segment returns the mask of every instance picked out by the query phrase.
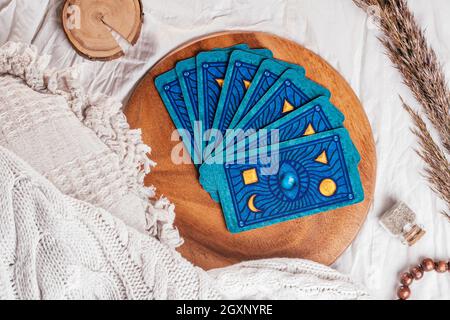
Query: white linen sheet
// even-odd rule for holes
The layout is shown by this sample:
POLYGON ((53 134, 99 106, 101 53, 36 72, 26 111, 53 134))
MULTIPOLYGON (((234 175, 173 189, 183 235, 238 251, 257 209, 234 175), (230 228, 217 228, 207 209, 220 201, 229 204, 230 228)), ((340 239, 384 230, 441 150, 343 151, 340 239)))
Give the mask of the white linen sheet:
MULTIPOLYGON (((0 0, 0 46, 9 40, 22 41, 36 45, 41 53, 52 55, 51 66, 58 67, 81 65, 83 84, 88 92, 109 94, 125 103, 137 82, 153 64, 171 50, 190 39, 216 31, 231 30, 247 30, 266 31, 292 39, 320 55, 339 71, 350 84, 362 102, 371 123, 377 150, 377 180, 374 203, 363 227, 353 243, 332 267, 352 276, 354 280, 366 286, 375 297, 386 299, 394 298, 399 274, 426 256, 438 259, 450 259, 450 223, 438 213, 446 206, 428 187, 422 173, 423 163, 414 152, 418 142, 410 131, 411 119, 401 107, 399 94, 415 107, 419 108, 408 88, 403 85, 401 77, 384 53, 384 49, 377 39, 378 31, 363 12, 349 0, 222 0, 218 1, 200 0, 193 1, 175 0, 162 1, 152 0, 143 0, 145 22, 137 45, 128 49, 125 57, 111 62, 95 62, 89 61, 76 54, 64 35, 60 23, 61 0, 0 0), (419 222, 425 226, 427 233, 419 243, 409 249, 391 236, 378 224, 379 216, 397 201, 404 201, 418 214, 419 222)), ((450 2, 446 0, 409 0, 409 4, 420 24, 425 27, 428 39, 435 50, 450 80, 450 22, 447 17, 450 12, 450 2)), ((431 273, 412 287, 413 298, 424 299, 450 299, 450 276, 431 273)))

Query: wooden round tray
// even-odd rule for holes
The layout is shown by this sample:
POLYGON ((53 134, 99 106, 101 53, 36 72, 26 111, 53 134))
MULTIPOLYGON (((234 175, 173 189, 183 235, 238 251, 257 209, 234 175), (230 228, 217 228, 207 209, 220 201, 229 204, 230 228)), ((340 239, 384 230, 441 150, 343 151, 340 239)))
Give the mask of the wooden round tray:
POLYGON ((317 55, 296 43, 271 34, 256 32, 226 32, 206 36, 188 43, 169 53, 151 69, 136 88, 126 108, 126 114, 132 128, 142 128, 144 142, 152 147, 152 158, 158 165, 146 179, 146 184, 155 186, 159 194, 166 196, 176 205, 176 224, 186 243, 178 250, 182 255, 196 265, 208 269, 225 266, 245 260, 278 257, 303 258, 329 265, 333 263, 351 243, 357 234, 365 219, 373 198, 376 174, 376 154, 370 125, 361 104, 351 88, 337 71, 317 55), (365 201, 360 204, 234 235, 227 231, 221 209, 202 188, 198 181, 198 175, 194 165, 175 165, 171 160, 172 148, 179 142, 171 140, 171 135, 175 128, 154 86, 155 77, 174 67, 177 61, 191 57, 204 50, 229 46, 243 42, 254 48, 264 47, 272 50, 275 58, 302 65, 306 70, 308 77, 329 89, 333 95, 331 100, 344 114, 346 118, 345 125, 362 157, 359 169, 365 193, 365 201))

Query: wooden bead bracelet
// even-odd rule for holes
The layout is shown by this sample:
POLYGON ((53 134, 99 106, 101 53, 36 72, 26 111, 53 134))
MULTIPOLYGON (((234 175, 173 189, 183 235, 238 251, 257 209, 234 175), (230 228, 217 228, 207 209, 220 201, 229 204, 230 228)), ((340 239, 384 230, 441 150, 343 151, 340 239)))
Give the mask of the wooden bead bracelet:
POLYGON ((444 261, 440 261, 434 262, 431 258, 426 258, 418 265, 413 267, 407 272, 403 273, 400 277, 400 281, 401 285, 397 291, 397 295, 400 300, 405 300, 409 299, 411 295, 411 291, 410 286, 414 280, 419 280, 423 278, 424 272, 429 272, 434 270, 439 273, 445 273, 450 271, 450 262, 444 261))

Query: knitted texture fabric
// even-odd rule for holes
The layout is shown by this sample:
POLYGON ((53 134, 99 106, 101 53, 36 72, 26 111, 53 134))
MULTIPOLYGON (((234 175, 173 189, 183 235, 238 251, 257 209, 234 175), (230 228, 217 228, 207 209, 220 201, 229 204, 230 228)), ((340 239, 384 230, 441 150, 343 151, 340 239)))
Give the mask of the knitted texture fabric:
POLYGON ((250 299, 265 300, 278 299, 289 300, 293 299, 300 300, 353 300, 370 299, 369 294, 355 283, 348 277, 326 266, 310 261, 299 259, 280 259, 248 261, 228 267, 209 271, 209 275, 214 279, 216 288, 228 299, 250 299))
POLYGON ((48 181, 10 152, 0 147, 0 299, 214 299, 222 297, 211 287, 213 283, 204 271, 191 265, 176 252, 152 237, 142 234, 127 226, 104 210, 62 194, 48 181))
POLYGON ((150 151, 149 147, 142 143, 140 130, 131 130, 121 110, 122 106, 111 98, 100 95, 95 97, 85 95, 79 83, 76 69, 52 70, 47 68, 50 57, 38 55, 35 48, 24 44, 9 42, 0 48, 0 139, 0 145, 13 151, 51 181, 65 194, 101 207, 121 218, 124 222, 141 231, 145 230, 162 241, 174 247, 182 243, 177 230, 172 226, 175 218, 174 207, 166 198, 155 199, 155 191, 153 187, 144 187, 144 177, 155 164, 146 156, 150 151))

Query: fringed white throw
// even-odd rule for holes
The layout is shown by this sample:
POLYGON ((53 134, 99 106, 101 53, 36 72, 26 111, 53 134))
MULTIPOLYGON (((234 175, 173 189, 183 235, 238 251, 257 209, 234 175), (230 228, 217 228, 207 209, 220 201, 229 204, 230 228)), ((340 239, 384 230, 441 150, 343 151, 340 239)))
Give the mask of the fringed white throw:
POLYGON ((78 80, 78 75, 75 69, 56 70, 47 69, 50 56, 38 56, 35 48, 24 44, 9 42, 0 48, 0 132, 0 145, 13 151, 40 173, 44 175, 64 193, 76 198, 104 208, 141 232, 146 230, 153 236, 174 247, 182 243, 177 230, 172 226, 175 218, 173 205, 165 198, 155 199, 154 188, 144 187, 143 180, 154 164, 147 155, 150 151, 149 147, 142 143, 140 130, 131 130, 121 110, 122 105, 105 96, 90 97, 84 94, 78 80))
POLYGON ((153 164, 146 155, 151 150, 142 143, 139 131, 130 129, 121 111, 121 105, 106 97, 89 98, 83 94, 73 70, 54 71, 45 68, 47 58, 38 56, 34 48, 15 43, 9 43, 0 50, 0 299, 213 299, 217 298, 240 299, 359 299, 368 297, 367 293, 356 285, 347 277, 329 268, 312 262, 295 259, 278 259, 247 262, 227 268, 214 270, 207 273, 184 260, 172 247, 182 244, 177 231, 172 225, 175 218, 174 207, 167 199, 154 199, 154 189, 143 187, 143 180, 153 164), (13 151, 30 164, 25 163, 9 150, 13 151))

